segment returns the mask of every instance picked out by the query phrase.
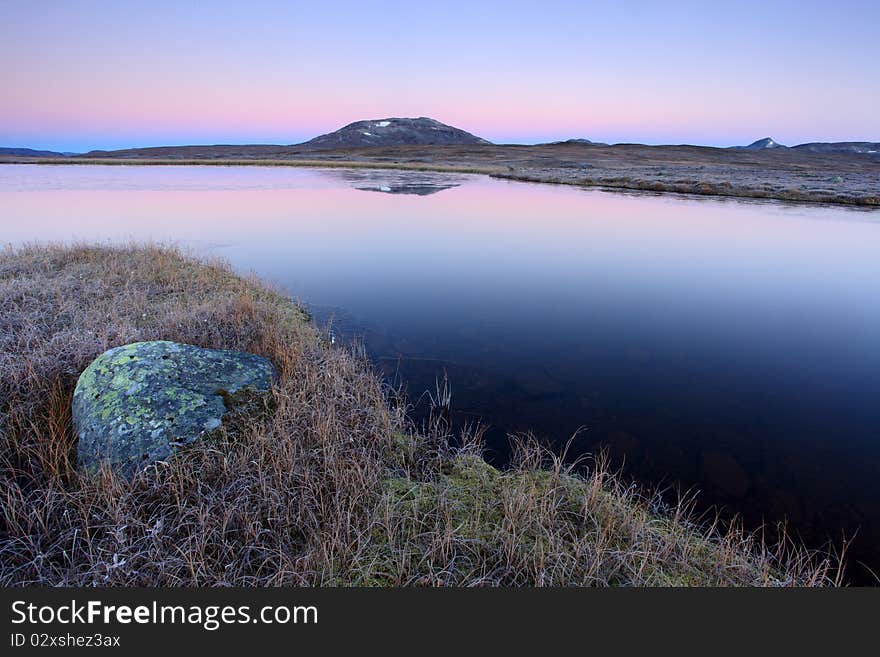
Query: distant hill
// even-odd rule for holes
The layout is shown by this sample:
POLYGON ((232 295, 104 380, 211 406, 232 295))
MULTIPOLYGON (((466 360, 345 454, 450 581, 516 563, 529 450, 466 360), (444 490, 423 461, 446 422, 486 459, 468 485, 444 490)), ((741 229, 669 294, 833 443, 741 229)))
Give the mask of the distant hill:
POLYGON ((801 144, 793 147, 795 149, 808 152, 821 153, 853 153, 880 154, 880 142, 841 142, 825 143, 818 142, 801 144))
POLYGON ((880 154, 880 143, 876 142, 818 142, 801 144, 790 147, 780 144, 771 138, 767 137, 756 141, 746 146, 739 146, 734 148, 745 150, 792 149, 805 152, 831 154, 836 153, 869 154, 880 154))
POLYGON ((788 148, 769 137, 766 138, 760 139, 746 146, 738 147, 734 147, 749 150, 762 150, 778 148, 788 148))
POLYGON ((288 157, 297 151, 296 147, 288 146, 259 144, 251 145, 231 145, 217 144, 210 145, 168 146, 132 148, 108 151, 104 150, 94 150, 78 156, 84 158, 106 158, 129 159, 152 158, 175 159, 210 159, 215 158, 238 159, 275 159, 288 157))
POLYGON ((0 155, 22 156, 37 157, 65 157, 69 154, 59 152, 44 150, 36 150, 27 148, 11 147, 0 147, 0 155))
POLYGON ((322 135, 296 146, 310 150, 367 147, 384 147, 410 145, 449 145, 490 144, 490 142, 465 131, 426 117, 418 118, 391 118, 360 121, 349 124, 334 132, 322 135))
POLYGON ((571 139, 549 142, 543 143, 538 145, 575 145, 579 144, 588 145, 608 145, 601 142, 594 142, 588 139, 584 138, 571 138, 571 139))

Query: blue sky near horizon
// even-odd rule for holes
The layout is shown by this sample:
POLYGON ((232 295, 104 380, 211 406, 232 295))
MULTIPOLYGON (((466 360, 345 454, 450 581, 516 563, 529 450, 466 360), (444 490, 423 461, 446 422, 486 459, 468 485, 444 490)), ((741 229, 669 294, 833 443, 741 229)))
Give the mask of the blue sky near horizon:
POLYGON ((852 0, 833 3, 815 1, 669 2, 486 1, 482 2, 217 2, 212 3, 0 0, 0 81, 4 97, 0 109, 0 145, 69 150, 194 143, 297 143, 355 120, 393 116, 431 116, 497 142, 529 143, 575 137, 611 142, 743 144, 771 134, 780 142, 880 140, 880 1, 852 0))

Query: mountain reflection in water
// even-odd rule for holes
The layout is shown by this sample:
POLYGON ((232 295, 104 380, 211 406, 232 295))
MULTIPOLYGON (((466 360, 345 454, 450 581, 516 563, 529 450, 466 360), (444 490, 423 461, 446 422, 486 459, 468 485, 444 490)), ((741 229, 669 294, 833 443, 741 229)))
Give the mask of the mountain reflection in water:
POLYGON ((345 183, 358 190, 380 192, 392 194, 409 194, 421 196, 426 196, 457 187, 467 180, 464 176, 439 172, 427 172, 383 169, 379 170, 367 169, 324 169, 324 173, 345 183))

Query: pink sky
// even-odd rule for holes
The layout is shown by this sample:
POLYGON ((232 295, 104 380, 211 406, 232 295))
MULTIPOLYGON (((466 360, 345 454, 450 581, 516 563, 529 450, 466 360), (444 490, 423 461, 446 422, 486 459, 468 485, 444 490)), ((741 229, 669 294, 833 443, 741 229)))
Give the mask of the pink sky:
POLYGON ((874 32, 880 20, 880 4, 856 0, 830 4, 812 1, 740 2, 734 7, 692 2, 470 2, 373 3, 219 2, 200 10, 181 2, 49 2, 4 2, 0 24, 0 82, 5 93, 0 109, 0 145, 76 150, 184 143, 295 143, 356 120, 394 116, 429 116, 499 142, 530 142, 578 137, 611 142, 742 144, 770 134, 783 143, 844 140, 880 140, 880 42, 874 32))

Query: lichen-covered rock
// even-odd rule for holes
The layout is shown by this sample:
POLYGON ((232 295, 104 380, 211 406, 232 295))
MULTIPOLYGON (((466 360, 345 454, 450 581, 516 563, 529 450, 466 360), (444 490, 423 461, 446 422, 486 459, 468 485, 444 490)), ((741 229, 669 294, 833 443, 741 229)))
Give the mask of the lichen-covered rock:
POLYGON ((246 391, 260 392, 269 390, 276 371, 270 361, 258 355, 237 351, 208 349, 167 341, 153 341, 128 344, 108 350, 93 361, 80 376, 73 397, 73 421, 79 439, 78 460, 80 468, 94 472, 105 460, 119 473, 130 476, 150 463, 168 458, 175 450, 220 427, 224 415, 246 391))

